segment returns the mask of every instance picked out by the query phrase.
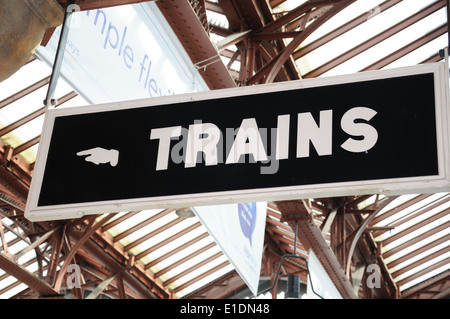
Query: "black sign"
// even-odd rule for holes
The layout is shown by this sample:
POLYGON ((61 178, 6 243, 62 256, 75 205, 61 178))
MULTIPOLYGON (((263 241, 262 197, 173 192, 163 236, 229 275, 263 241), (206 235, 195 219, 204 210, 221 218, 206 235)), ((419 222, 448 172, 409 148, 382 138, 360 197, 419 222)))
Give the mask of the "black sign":
POLYGON ((357 81, 336 81, 316 86, 304 86, 302 81, 286 84, 234 89, 148 100, 148 106, 142 105, 142 100, 132 107, 94 106, 73 114, 66 110, 52 116, 50 132, 44 158, 39 162, 41 178, 34 198, 37 212, 41 208, 47 209, 73 207, 72 211, 88 212, 105 207, 140 207, 187 206, 191 204, 249 200, 297 198, 318 194, 329 196, 344 193, 349 195, 395 189, 398 182, 411 179, 420 185, 442 177, 441 144, 436 118, 445 114, 438 108, 437 72, 427 71, 382 78, 378 77, 357 81))

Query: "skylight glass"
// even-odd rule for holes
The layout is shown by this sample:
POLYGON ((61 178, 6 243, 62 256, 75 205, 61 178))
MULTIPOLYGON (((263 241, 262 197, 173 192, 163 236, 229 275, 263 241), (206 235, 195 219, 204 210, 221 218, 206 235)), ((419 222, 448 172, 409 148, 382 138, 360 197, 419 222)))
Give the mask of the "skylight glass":
MULTIPOLYGON (((383 1, 370 1, 357 1, 339 13, 328 21, 304 41, 302 48, 324 35, 347 22, 351 19, 361 15, 367 15, 366 21, 357 27, 330 41, 302 57, 296 61, 302 73, 306 74, 356 47, 362 43, 388 29, 434 2, 430 0, 425 1, 405 0, 382 12, 378 5, 383 1)), ((326 72, 320 76, 330 76, 357 72, 380 59, 431 31, 447 21, 446 9, 444 8, 414 24, 401 32, 389 38, 369 49, 362 52, 358 55, 326 72)), ((446 45, 442 40, 434 44, 440 46, 435 53, 446 45)), ((423 60, 429 57, 428 53, 419 59, 423 60)), ((410 60, 404 59, 404 63, 410 60)))
MULTIPOLYGON (((393 248, 397 246, 407 242, 426 232, 431 229, 446 222, 450 221, 450 214, 447 214, 447 215, 432 222, 428 223, 424 226, 407 234, 406 234, 398 239, 384 246, 383 247, 383 252, 388 251, 393 248)), ((392 234, 396 233, 393 230, 392 234)))
POLYGON ((433 270, 426 274, 410 281, 405 284, 400 286, 400 290, 403 291, 431 278, 444 272, 450 270, 450 264, 448 264, 433 270))
MULTIPOLYGON (((434 241, 444 237, 449 234, 450 234, 450 229, 446 229, 435 234, 428 236, 424 239, 423 240, 416 243, 408 246, 396 253, 391 256, 384 258, 385 262, 389 265, 389 263, 393 262, 406 255, 417 250, 426 245, 434 241)), ((449 244, 448 241, 447 244, 449 244)))

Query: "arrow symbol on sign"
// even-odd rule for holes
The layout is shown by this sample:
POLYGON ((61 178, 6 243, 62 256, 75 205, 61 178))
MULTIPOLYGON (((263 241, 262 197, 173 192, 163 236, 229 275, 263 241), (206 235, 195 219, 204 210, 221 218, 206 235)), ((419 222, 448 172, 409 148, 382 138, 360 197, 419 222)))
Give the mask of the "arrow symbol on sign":
POLYGON ((112 149, 108 150, 100 147, 96 147, 87 150, 81 151, 77 153, 77 156, 86 156, 85 161, 94 163, 95 165, 110 163, 111 166, 116 166, 118 162, 119 155, 119 151, 112 149))

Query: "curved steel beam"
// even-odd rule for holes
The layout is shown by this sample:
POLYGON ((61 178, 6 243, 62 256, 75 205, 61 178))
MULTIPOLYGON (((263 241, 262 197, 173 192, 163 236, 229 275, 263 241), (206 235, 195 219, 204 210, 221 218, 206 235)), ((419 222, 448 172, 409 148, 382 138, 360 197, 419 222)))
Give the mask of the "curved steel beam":
POLYGON ((351 243, 349 248, 347 256, 345 260, 345 273, 348 279, 349 277, 350 279, 350 273, 351 259, 353 255, 356 245, 367 226, 375 217, 379 211, 380 210, 377 210, 373 212, 362 222, 358 228, 358 229, 354 235, 351 243))
POLYGON ((63 279, 66 273, 67 268, 70 262, 78 251, 84 244, 88 240, 90 239, 91 235, 95 233, 95 231, 105 224, 110 219, 116 215, 114 214, 110 214, 101 219, 98 223, 94 223, 96 215, 92 218, 92 223, 81 238, 77 241, 76 245, 72 248, 70 252, 67 256, 64 263, 59 272, 57 279, 55 283, 54 289, 59 292, 60 291, 63 279))
POLYGON ((345 260, 345 273, 348 279, 350 277, 351 259, 355 250, 357 244, 361 236, 365 230, 368 225, 373 221, 376 216, 381 210, 383 208, 388 204, 393 201, 396 197, 388 197, 383 199, 381 205, 377 205, 377 209, 370 213, 364 220, 360 225, 354 235, 348 250, 347 256, 345 260))

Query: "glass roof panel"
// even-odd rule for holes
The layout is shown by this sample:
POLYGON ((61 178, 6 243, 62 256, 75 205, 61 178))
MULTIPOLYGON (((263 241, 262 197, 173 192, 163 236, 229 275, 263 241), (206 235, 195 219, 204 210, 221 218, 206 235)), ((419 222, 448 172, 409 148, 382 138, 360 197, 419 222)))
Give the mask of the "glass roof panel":
POLYGON ((177 292, 177 296, 181 298, 190 293, 217 279, 218 278, 234 270, 233 264, 229 264, 224 267, 220 269, 200 280, 190 285, 184 289, 177 292))
MULTIPOLYGON (((147 234, 156 230, 161 227, 177 218, 177 216, 173 213, 171 213, 161 217, 149 224, 135 231, 126 237, 131 242, 133 242, 139 239, 143 236, 147 234)), ((146 217, 150 217, 152 215, 150 215, 146 217)))
POLYGON ((450 234, 450 229, 445 230, 441 231, 435 234, 428 236, 423 240, 416 243, 408 246, 396 253, 391 256, 385 258, 385 262, 388 264, 424 246, 440 238, 442 238, 449 234, 450 234))
MULTIPOLYGON (((407 209, 405 209, 398 213, 383 221, 383 223, 380 222, 377 226, 389 226, 395 222, 399 222, 414 214, 416 215, 423 211, 425 211, 414 218, 395 227, 395 233, 396 233, 412 226, 450 207, 450 202, 447 201, 433 209, 425 210, 430 207, 434 203, 435 199, 448 199, 449 194, 439 196, 439 193, 411 206, 407 209)), ((374 239, 376 240, 383 240, 389 238, 392 234, 386 233, 379 236, 374 239)))
MULTIPOLYGON (((416 238, 418 236, 439 225, 441 225, 448 221, 450 221, 450 214, 448 214, 448 215, 429 223, 425 226, 411 232, 388 244, 384 246, 383 247, 383 252, 388 251, 393 248, 397 246, 407 242, 412 239, 416 238)), ((395 231, 392 231, 392 235, 394 235, 395 231)))
MULTIPOLYGON (((213 240, 211 237, 207 237, 191 245, 190 245, 189 249, 184 249, 164 259, 154 266, 149 269, 154 273, 158 273, 157 272, 168 267, 178 261, 194 252, 199 250, 204 247, 213 242, 213 240)), ((146 257, 149 259, 154 260, 157 258, 165 255, 165 250, 170 251, 180 246, 179 244, 182 244, 190 241, 191 240, 204 233, 204 231, 197 229, 183 236, 178 239, 178 243, 173 242, 173 247, 167 247, 160 251, 155 251, 154 255, 150 254, 146 257)))
POLYGON ((225 15, 222 14, 217 12, 212 11, 208 11, 207 14, 209 24, 213 26, 222 28, 223 29, 228 29, 229 27, 229 23, 225 15))
POLYGON ((180 283, 180 281, 183 282, 187 281, 193 278, 202 273, 205 268, 209 269, 214 267, 215 265, 220 263, 219 258, 222 263, 226 257, 221 256, 215 259, 211 262, 203 266, 199 267, 195 267, 197 264, 219 252, 220 252, 220 248, 216 246, 211 248, 191 258, 190 258, 180 265, 176 267, 165 273, 166 274, 160 278, 164 281, 170 278, 174 277, 186 270, 190 268, 196 269, 190 272, 186 275, 182 277, 183 279, 179 281, 174 282, 173 285, 178 286, 180 283))
POLYGON ((431 271, 428 273, 415 279, 408 282, 403 285, 401 285, 400 290, 402 291, 414 286, 439 274, 449 270, 450 268, 450 263, 448 263, 448 264, 431 271))
POLYGON ((142 211, 135 215, 130 217, 118 224, 114 226, 110 232, 115 234, 119 234, 125 231, 151 217, 157 214, 158 213, 164 211, 161 209, 157 209, 153 210, 146 210, 142 211))
POLYGON ((450 246, 450 239, 449 241, 442 243, 431 248, 426 251, 416 255, 401 263, 389 269, 393 272, 404 268, 411 264, 428 256, 439 250, 450 246))
MULTIPOLYGON (((397 277, 395 279, 396 282, 400 281, 411 276, 420 271, 432 266, 440 261, 442 261, 450 257, 450 252, 447 252, 437 257, 427 261, 412 269, 403 273, 397 277)), ((450 264, 446 267, 450 269, 450 264)))
MULTIPOLYGON (((36 89, 17 99, 12 101, 0 109, 0 128, 4 128, 10 124, 23 119, 44 107, 44 100, 47 93, 48 85, 44 85, 36 89)), ((51 68, 42 61, 35 59, 21 68, 12 76, 1 83, 0 90, 0 101, 4 100, 47 77, 51 74, 51 68)), ((40 135, 43 123, 43 114, 37 118, 19 126, 18 128, 2 137, 3 143, 16 147, 40 135)), ((54 97, 58 99, 73 91, 73 90, 63 78, 59 78, 54 97)), ((35 145, 20 154, 30 163, 34 162, 37 152, 38 146, 35 145)), ((84 105, 87 103, 82 97, 76 96, 62 105, 66 107, 76 105, 84 105)))
MULTIPOLYGON (((444 8, 440 10, 385 40, 361 53, 329 71, 323 74, 323 76, 328 76, 341 74, 358 72, 373 63, 382 59, 387 55, 392 53, 407 45, 419 37, 424 35, 435 26, 439 26, 446 22, 446 9, 444 8)), ((419 60, 414 62, 410 59, 403 59, 402 64, 398 63, 387 66, 390 68, 395 67, 399 67, 407 65, 413 65, 421 62, 432 55, 428 53, 424 54, 424 50, 421 56, 417 58, 419 60)), ((430 47, 436 50, 432 53, 436 53, 446 45, 445 40, 445 36, 443 36, 430 47)))
POLYGON ((43 107, 43 101, 46 95, 46 86, 39 89, 6 106, 0 110, 1 121, 4 123, 12 123, 39 109, 43 107))
MULTIPOLYGON (((52 70, 48 65, 36 59, 30 63, 26 64, 21 68, 12 76, 1 82, 0 101, 10 96, 12 92, 17 92, 33 84, 50 75, 52 70)), ((45 95, 41 99, 43 102, 45 95)))
POLYGON ((388 65, 389 68, 394 68, 401 67, 407 65, 414 65, 422 63, 427 58, 437 54, 439 50, 447 46, 448 38, 446 34, 445 34, 435 39, 408 54, 393 62, 388 65))
MULTIPOLYGON (((357 1, 339 13, 328 21, 303 42, 302 47, 306 46, 315 40, 349 21, 353 18, 362 15, 367 14, 367 18, 365 22, 349 31, 319 47, 315 50, 307 54, 296 61, 303 75, 334 59, 340 55, 388 29, 434 2, 430 0, 425 1, 405 0, 386 10, 381 12, 378 6, 382 1, 357 1)), ((356 72, 387 55, 403 45, 409 43, 440 25, 446 22, 446 9, 444 8, 424 19, 389 39, 382 42, 369 50, 365 50, 361 53, 361 57, 354 58, 344 63, 321 75, 322 76, 327 76, 352 73, 356 72)), ((429 57, 425 56, 422 60, 429 57)))
MULTIPOLYGON (((175 249, 184 243, 194 238, 198 235, 201 230, 196 231, 192 231, 178 238, 179 239, 172 240, 163 246, 156 249, 152 249, 150 253, 149 253, 141 260, 145 263, 147 263, 175 249)), ((162 233, 158 235, 138 246, 138 251, 137 249, 136 254, 165 241, 179 232, 183 231, 185 229, 191 225, 186 221, 170 227, 167 231, 162 233)), ((161 266, 161 263, 158 263, 155 267, 161 266)), ((134 253, 133 251, 130 252, 134 253)))
MULTIPOLYGON (((223 255, 206 264, 191 271, 184 276, 169 285, 169 289, 175 289, 185 283, 196 278, 197 277, 202 275, 202 274, 227 261, 227 257, 223 255)), ((176 276, 175 272, 173 275, 176 276)))

